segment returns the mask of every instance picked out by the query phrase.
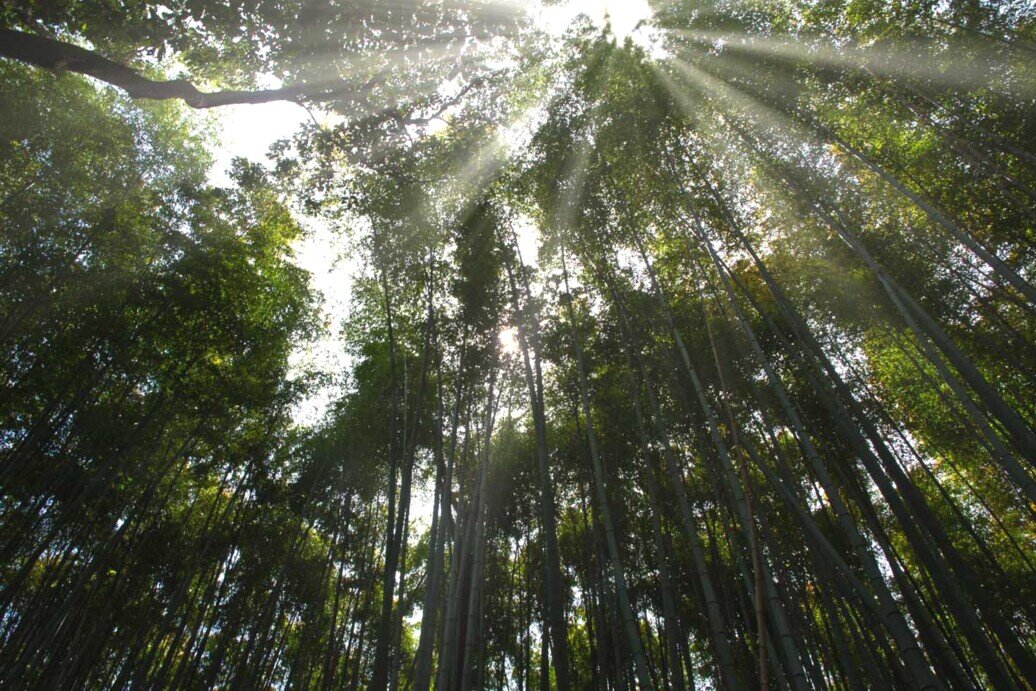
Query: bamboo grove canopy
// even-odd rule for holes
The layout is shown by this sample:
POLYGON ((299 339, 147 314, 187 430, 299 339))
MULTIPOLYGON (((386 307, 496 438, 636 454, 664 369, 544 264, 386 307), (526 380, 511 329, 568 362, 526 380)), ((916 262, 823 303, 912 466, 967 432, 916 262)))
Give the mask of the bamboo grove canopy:
POLYGON ((616 0, 609 20, 577 16, 580 3, 491 0, 13 1, 0 8, 0 688, 19 689, 839 689, 1036 689, 1036 11, 1027 0, 616 0), (226 182, 213 183, 209 112, 278 100, 297 102, 310 116, 260 164, 238 158, 226 182), (328 315, 296 248, 318 232, 349 267, 347 313, 328 315), (324 372, 299 355, 328 341, 340 350, 341 371, 324 372), (327 409, 308 418, 298 412, 322 395, 327 409))

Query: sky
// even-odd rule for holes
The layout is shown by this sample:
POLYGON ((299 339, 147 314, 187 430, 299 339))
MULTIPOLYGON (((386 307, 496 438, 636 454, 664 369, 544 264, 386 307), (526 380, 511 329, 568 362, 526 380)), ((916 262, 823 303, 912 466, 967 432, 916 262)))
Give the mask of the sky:
POLYGON ((633 36, 635 41, 640 32, 634 33, 638 23, 651 17, 651 11, 647 0, 568 0, 570 1, 542 8, 538 11, 537 22, 541 28, 555 35, 560 35, 573 23, 579 14, 586 14, 597 26, 604 26, 606 16, 610 19, 612 32, 619 41, 623 41, 628 36, 633 36))
MULTIPOLYGON (((296 263, 311 273, 312 287, 322 294, 321 317, 327 332, 316 342, 302 347, 293 355, 292 366, 296 373, 311 368, 333 377, 340 377, 346 366, 343 343, 340 336, 341 327, 348 314, 351 279, 357 264, 342 253, 343 241, 316 218, 298 218, 307 232, 294 246, 296 263)), ((306 109, 290 101, 222 107, 213 112, 217 132, 213 152, 215 162, 208 177, 213 184, 229 185, 228 168, 233 158, 242 157, 254 162, 268 164, 266 153, 274 142, 291 136, 311 115, 306 109)), ((559 37, 583 14, 602 27, 607 16, 616 40, 623 41, 628 36, 645 47, 650 48, 651 36, 649 29, 636 26, 651 15, 647 0, 570 0, 531 11, 536 23, 545 33, 559 37)), ((332 385, 319 389, 296 410, 296 420, 300 423, 318 422, 332 400, 336 386, 332 385)), ((535 264, 537 239, 532 225, 517 229, 524 262, 535 264)), ((510 347, 512 336, 502 333, 503 346, 510 347)), ((278 84, 262 84, 272 88, 278 84)), ((314 113, 319 122, 321 113, 314 113)))

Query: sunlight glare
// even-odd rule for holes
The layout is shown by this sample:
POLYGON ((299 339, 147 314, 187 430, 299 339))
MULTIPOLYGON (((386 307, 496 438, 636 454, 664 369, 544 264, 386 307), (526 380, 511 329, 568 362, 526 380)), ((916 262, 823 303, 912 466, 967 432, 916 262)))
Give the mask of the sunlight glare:
POLYGON ((514 327, 508 327, 500 332, 498 336, 498 340, 502 354, 510 356, 517 355, 520 350, 517 329, 514 327))
POLYGON ((536 15, 536 22, 539 27, 548 33, 558 36, 562 35, 577 18, 581 14, 589 18, 595 26, 602 27, 610 20, 611 32, 620 43, 629 37, 639 45, 646 38, 640 24, 651 19, 652 11, 647 0, 570 0, 558 4, 542 7, 536 15))

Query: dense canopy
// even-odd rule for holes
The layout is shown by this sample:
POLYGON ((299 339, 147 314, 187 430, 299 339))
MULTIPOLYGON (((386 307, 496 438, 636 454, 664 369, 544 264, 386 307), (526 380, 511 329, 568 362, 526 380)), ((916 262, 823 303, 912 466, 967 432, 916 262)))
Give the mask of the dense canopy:
POLYGON ((56 0, 3 3, 0 23, 0 687, 15 689, 792 689, 1036 689, 1036 9, 1027 0, 673 0, 579 3, 496 0, 254 0, 249 2, 56 0), (205 113, 277 100, 299 103, 310 115, 260 162, 236 159, 225 183, 210 173, 221 143, 205 113), (348 314, 330 314, 296 250, 320 233, 349 268, 348 314), (322 371, 300 355, 328 341, 341 348, 342 371, 322 371))

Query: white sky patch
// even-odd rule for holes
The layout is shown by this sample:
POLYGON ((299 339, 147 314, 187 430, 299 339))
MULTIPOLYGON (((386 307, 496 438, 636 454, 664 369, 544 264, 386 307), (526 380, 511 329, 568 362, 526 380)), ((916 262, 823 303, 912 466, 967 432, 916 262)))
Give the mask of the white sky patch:
POLYGON ((342 333, 343 324, 348 315, 353 279, 359 269, 359 260, 342 252, 347 242, 321 222, 313 219, 301 219, 307 233, 294 244, 295 263, 311 273, 310 286, 322 296, 318 315, 323 331, 315 341, 297 347, 291 358, 290 368, 296 376, 308 371, 325 375, 327 379, 296 407, 294 418, 299 424, 314 424, 318 422, 338 395, 350 366, 342 333))
POLYGON ((248 104, 225 106, 214 110, 217 133, 216 147, 213 152, 215 160, 208 179, 212 184, 226 186, 231 184, 227 173, 233 157, 242 157, 254 162, 267 163, 266 153, 274 142, 292 135, 309 116, 304 107, 292 102, 279 101, 261 104, 248 104))
MULTIPOLYGON (((414 475, 410 509, 411 539, 418 537, 420 533, 430 530, 434 506, 435 472, 425 476, 414 475)), ((429 464, 428 459, 422 459, 425 464, 429 464)))
POLYGON ((612 35, 621 43, 628 37, 636 44, 646 49, 651 53, 656 49, 655 31, 647 24, 653 16, 648 0, 570 0, 555 5, 542 7, 534 13, 536 24, 544 31, 555 36, 562 36, 582 13, 592 21, 594 25, 603 27, 606 21, 610 21, 612 35))
MULTIPOLYGON (((347 369, 346 355, 341 336, 342 325, 347 315, 353 277, 357 270, 357 263, 342 254, 347 242, 316 218, 296 216, 306 233, 293 245, 295 264, 311 273, 311 287, 322 295, 318 318, 324 331, 313 343, 301 344, 291 356, 290 373, 297 377, 306 372, 319 372, 329 379, 296 407, 295 420, 302 425, 316 423, 325 413, 337 394, 347 369)), ((261 104, 249 104, 221 107, 212 111, 216 133, 213 151, 214 163, 208 175, 209 183, 219 186, 232 186, 228 173, 233 158, 240 157, 267 167, 271 164, 267 156, 270 146, 279 140, 291 137, 311 116, 305 108, 293 102, 280 101, 261 104)), ((275 82, 259 84, 265 88, 273 88, 279 85, 275 82)), ((319 121, 328 117, 325 113, 313 113, 319 121)))
POLYGON ((539 264, 538 260, 540 236, 539 229, 533 219, 526 215, 521 215, 515 221, 514 230, 522 263, 527 267, 537 268, 539 264))

